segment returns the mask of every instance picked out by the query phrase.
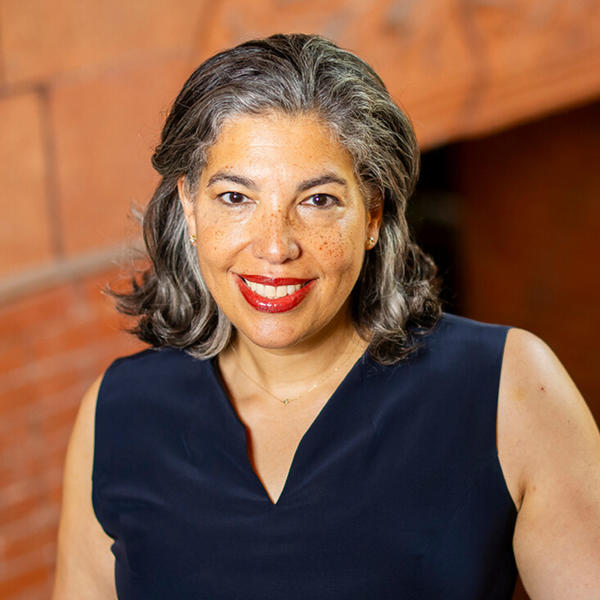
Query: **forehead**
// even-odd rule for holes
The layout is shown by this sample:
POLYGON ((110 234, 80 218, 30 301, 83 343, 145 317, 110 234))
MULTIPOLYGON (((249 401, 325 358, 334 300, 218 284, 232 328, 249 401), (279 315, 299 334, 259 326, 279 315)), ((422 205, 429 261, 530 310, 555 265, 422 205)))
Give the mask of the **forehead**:
POLYGON ((318 164, 323 168, 335 169, 354 172, 354 163, 351 155, 339 141, 332 129, 313 113, 304 113, 296 115, 289 115, 277 112, 258 115, 236 115, 228 118, 223 122, 215 142, 208 150, 205 172, 215 168, 231 168, 243 166, 257 168, 260 164, 282 169, 305 169, 311 165, 318 164))

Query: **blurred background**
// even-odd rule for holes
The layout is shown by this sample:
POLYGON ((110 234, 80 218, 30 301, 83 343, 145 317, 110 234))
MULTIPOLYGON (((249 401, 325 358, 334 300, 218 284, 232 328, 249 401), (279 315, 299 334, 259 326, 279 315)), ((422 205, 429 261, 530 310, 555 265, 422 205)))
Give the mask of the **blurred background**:
POLYGON ((125 324, 101 290, 109 281, 121 286, 128 247, 139 244, 138 228, 130 215, 132 205, 144 206, 157 180, 149 160, 171 101, 191 70, 211 54, 249 38, 294 31, 321 33, 363 57, 380 73, 394 97, 412 117, 424 152, 421 184, 409 210, 414 233, 441 266, 447 310, 474 318, 524 327, 545 338, 566 365, 598 419, 600 412, 597 339, 600 334, 600 277, 597 246, 600 235, 600 3, 596 0, 317 0, 53 0, 0 0, 0 507, 0 599, 39 600, 49 598, 55 555, 63 463, 70 430, 83 392, 113 358, 142 347, 122 330, 125 324))

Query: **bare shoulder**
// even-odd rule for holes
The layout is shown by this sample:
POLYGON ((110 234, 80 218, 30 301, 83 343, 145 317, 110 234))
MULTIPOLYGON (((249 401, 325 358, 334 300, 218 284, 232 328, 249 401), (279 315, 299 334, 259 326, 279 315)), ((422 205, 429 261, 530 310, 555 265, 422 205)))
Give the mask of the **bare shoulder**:
POLYGON ((598 450, 598 430, 588 407, 568 373, 548 345, 532 333, 519 329, 510 329, 507 336, 503 360, 499 394, 498 435, 498 447, 501 458, 506 464, 505 472, 517 507, 522 503, 527 482, 532 480, 534 473, 539 473, 541 469, 554 469, 560 466, 565 457, 557 463, 551 463, 548 458, 572 445, 589 450, 598 450))
POLYGON ((498 427, 498 452, 509 489, 519 511, 514 539, 515 554, 521 576, 531 598, 596 598, 600 596, 600 435, 587 405, 563 366, 549 347, 533 334, 519 329, 509 330, 505 348, 499 394, 498 427))
POLYGON ((96 404, 102 377, 96 380, 83 397, 70 440, 67 452, 63 482, 63 501, 59 531, 57 565, 53 596, 53 600, 65 600, 76 599, 90 600, 116 598, 113 575, 113 558, 110 548, 113 541, 102 529, 95 516, 92 505, 92 477, 96 404))
POLYGON ((508 331, 502 367, 502 383, 514 393, 518 393, 521 400, 526 396, 531 399, 531 393, 535 392, 534 398, 545 403, 549 400, 558 400, 560 405, 571 404, 579 407, 583 406, 581 398, 568 374, 554 353, 545 342, 530 332, 521 329, 513 328, 508 331))

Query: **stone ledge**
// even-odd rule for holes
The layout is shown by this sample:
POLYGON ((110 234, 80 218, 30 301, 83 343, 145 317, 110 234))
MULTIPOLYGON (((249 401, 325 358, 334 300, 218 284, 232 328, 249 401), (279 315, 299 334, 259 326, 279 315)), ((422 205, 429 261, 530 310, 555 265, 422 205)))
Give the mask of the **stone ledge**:
POLYGON ((37 291, 61 284, 119 266, 127 267, 132 261, 144 257, 143 247, 140 241, 134 240, 129 245, 125 243, 91 252, 75 257, 62 259, 46 265, 24 271, 18 274, 3 278, 0 282, 0 304, 10 302, 37 291))

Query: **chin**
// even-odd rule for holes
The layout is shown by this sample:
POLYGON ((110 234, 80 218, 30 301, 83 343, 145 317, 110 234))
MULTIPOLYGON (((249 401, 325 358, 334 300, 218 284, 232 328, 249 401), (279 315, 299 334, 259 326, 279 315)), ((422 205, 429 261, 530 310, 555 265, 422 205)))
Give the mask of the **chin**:
POLYGON ((302 340, 299 336, 287 336, 279 334, 274 334, 270 335, 264 334, 259 334, 255 332, 250 335, 244 334, 249 340, 251 342, 257 346, 266 349, 284 349, 292 347, 302 340))
POLYGON ((249 341, 258 346, 267 349, 283 349, 291 347, 305 340, 307 336, 307 332, 300 332, 289 327, 275 321, 267 326, 266 325, 245 328, 245 327, 240 328, 236 327, 236 331, 242 333, 249 341))

